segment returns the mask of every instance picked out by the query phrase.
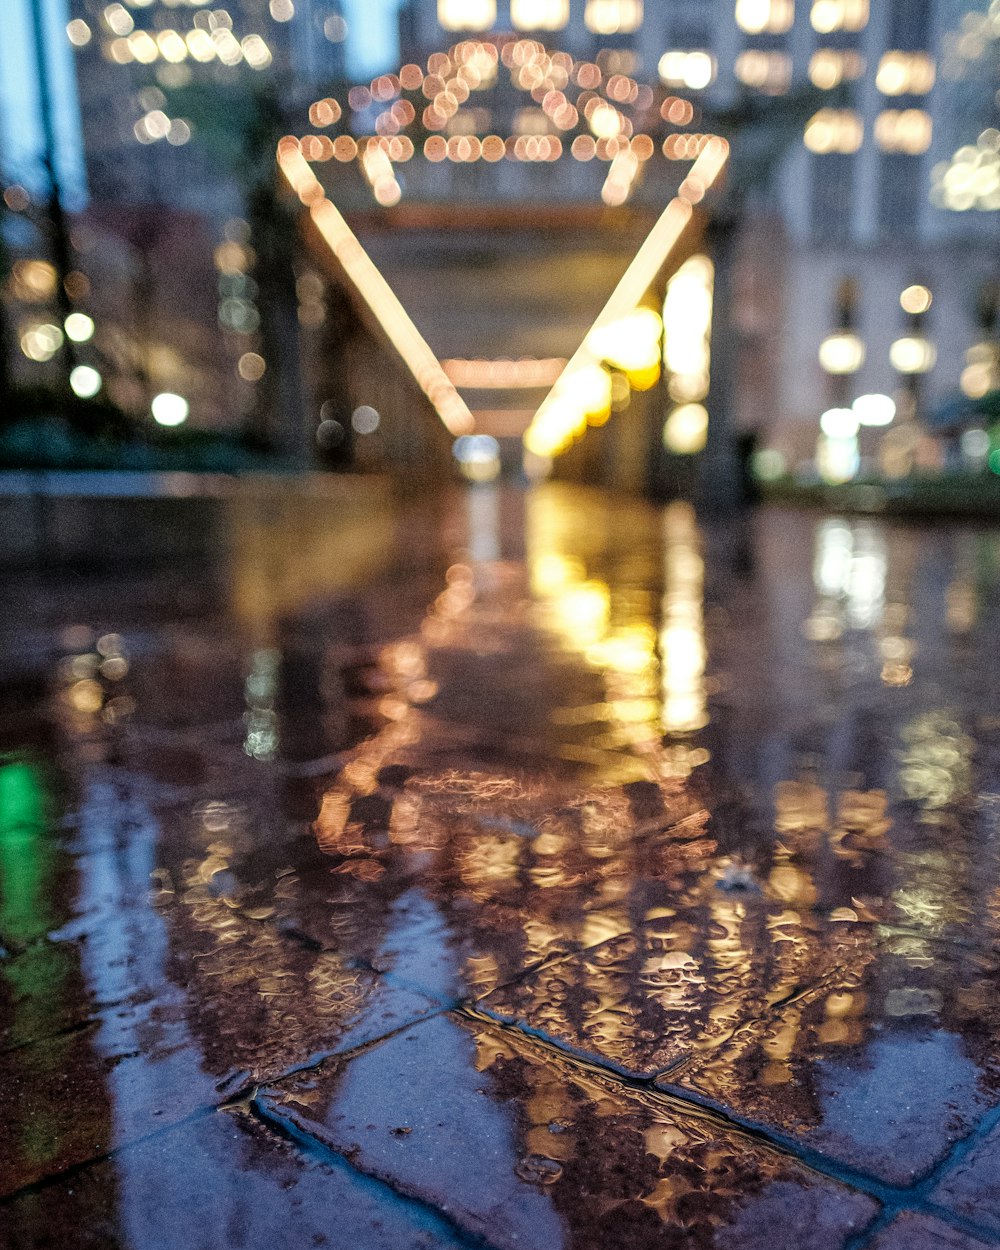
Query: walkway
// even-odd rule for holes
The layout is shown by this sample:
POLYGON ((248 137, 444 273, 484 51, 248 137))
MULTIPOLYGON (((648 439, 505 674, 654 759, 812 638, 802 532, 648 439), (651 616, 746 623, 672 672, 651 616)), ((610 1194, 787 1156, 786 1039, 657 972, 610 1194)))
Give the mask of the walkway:
POLYGON ((1000 531, 908 528, 769 511, 743 531, 702 533, 683 504, 662 511, 556 486, 527 497, 482 488, 404 519, 363 586, 345 593, 332 555, 327 590, 293 602, 294 534, 260 546, 256 580, 229 566, 12 584, 0 725, 0 1239, 3 1250, 334 1247, 340 1250, 673 1250, 708 1247, 772 1250, 973 1250, 1000 1243, 1000 673, 996 661, 1000 531))

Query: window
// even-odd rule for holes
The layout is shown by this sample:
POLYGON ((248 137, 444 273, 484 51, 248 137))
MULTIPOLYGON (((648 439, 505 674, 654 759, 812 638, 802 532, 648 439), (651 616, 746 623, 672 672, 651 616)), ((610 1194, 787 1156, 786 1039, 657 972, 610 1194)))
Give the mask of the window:
POLYGON ((510 12, 512 25, 517 29, 525 31, 536 30, 561 30, 567 25, 569 18, 569 0, 511 0, 510 12))
POLYGON ((641 27, 643 20, 643 0, 587 0, 585 15, 585 23, 588 29, 594 33, 605 35, 624 33, 633 33, 641 27))
POLYGON ((787 32, 794 23, 794 0, 736 0, 735 13, 736 22, 740 29, 752 34, 767 33, 778 34, 787 32))
POLYGON ((762 91, 768 94, 782 94, 787 90, 791 79, 792 65, 791 57, 783 52, 766 52, 758 50, 747 50, 736 58, 734 69, 737 79, 745 85, 762 91))
POLYGON ((908 109, 904 110, 883 110, 876 119, 874 130, 876 141, 883 151, 911 155, 923 154, 930 147, 933 129, 930 115, 923 109, 908 109))
POLYGON ((882 94, 893 96, 904 94, 924 94, 930 91, 935 82, 935 63, 926 52, 887 51, 882 57, 877 71, 876 84, 882 94))
POLYGON ((869 0, 813 0, 811 15, 811 22, 814 29, 821 33, 831 33, 837 31, 858 32, 866 27, 869 17, 869 0))
POLYGON ((804 141, 807 148, 816 154, 830 154, 835 153, 848 154, 856 152, 862 145, 864 134, 864 123, 855 110, 820 109, 805 126, 804 141))
POLYGON ((711 54, 701 50, 673 51, 665 53, 660 59, 658 67, 659 76, 665 86, 698 90, 706 87, 715 79, 715 62, 711 54))
POLYGON ((438 22, 446 30, 471 30, 480 31, 490 29, 496 22, 496 0, 438 0, 438 22))
POLYGON ((861 77, 865 68, 865 59, 858 52, 823 48, 815 51, 811 56, 808 69, 809 77, 813 85, 821 89, 832 89, 844 81, 850 81, 861 77))

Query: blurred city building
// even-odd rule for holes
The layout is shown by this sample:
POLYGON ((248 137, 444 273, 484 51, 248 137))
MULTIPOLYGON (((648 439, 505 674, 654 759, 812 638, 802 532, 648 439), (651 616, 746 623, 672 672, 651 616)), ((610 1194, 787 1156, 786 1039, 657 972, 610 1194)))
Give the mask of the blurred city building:
POLYGON ((792 466, 814 455, 821 413, 872 393, 892 396, 900 416, 925 416, 952 395, 980 396, 997 385, 995 287, 1000 275, 1000 4, 951 0, 703 0, 408 0, 400 14, 405 56, 420 60, 456 38, 477 38, 513 30, 615 73, 667 86, 711 115, 726 116, 749 98, 815 99, 799 142, 788 146, 771 185, 755 193, 740 252, 733 313, 740 361, 735 417, 792 466))
MULTIPOLYGON (((925 437, 926 421, 956 396, 978 399, 998 386, 996 282, 1000 279, 1000 0, 621 0, 404 0, 379 74, 353 83, 349 15, 336 0, 236 0, 219 8, 191 0, 71 0, 48 75, 63 103, 74 67, 89 207, 73 220, 71 303, 93 325, 71 348, 85 367, 103 373, 110 398, 136 412, 162 392, 184 396, 195 425, 251 421, 272 381, 278 342, 285 367, 302 355, 306 392, 284 389, 288 412, 306 395, 305 441, 332 411, 338 338, 357 315, 316 253, 297 255, 289 327, 267 323, 275 303, 259 263, 274 251, 254 235, 279 199, 269 187, 276 136, 288 132, 393 284, 433 348, 503 436, 519 434, 550 383, 543 366, 568 358, 634 250, 714 130, 729 134, 747 185, 736 212, 737 243, 728 287, 725 349, 732 357, 732 420, 771 455, 769 471, 818 463, 825 477, 852 477, 864 457, 895 470, 941 463, 942 443, 925 437), (528 361, 503 405, 489 364, 501 355, 528 361), (70 75, 51 66, 72 54, 70 75)), ((22 369, 31 374, 71 345, 50 309, 56 278, 39 232, 45 179, 37 187, 7 187, 17 261, 9 291, 22 369)), ((350 413, 364 393, 339 400, 342 445, 376 446, 351 434, 350 413)), ((697 447, 667 402, 664 411, 676 449, 697 447)), ((58 5, 48 0, 21 0, 42 10, 49 28, 58 5)))

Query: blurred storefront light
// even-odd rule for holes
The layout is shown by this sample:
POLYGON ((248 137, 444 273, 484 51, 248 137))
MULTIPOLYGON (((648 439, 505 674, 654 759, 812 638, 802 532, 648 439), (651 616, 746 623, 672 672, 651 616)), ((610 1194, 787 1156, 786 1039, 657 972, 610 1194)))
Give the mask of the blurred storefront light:
POLYGON ((850 374, 858 371, 863 365, 866 353, 864 344, 858 335, 851 331, 839 331, 827 336, 819 346, 819 360, 822 367, 827 373, 838 375, 850 374))
POLYGON ((68 315, 64 324, 66 336, 73 342, 82 343, 89 341, 93 336, 95 329, 95 324, 92 318, 86 314, 79 312, 75 312, 68 315))
POLYGON ((187 420, 189 413, 189 404, 185 398, 173 392, 161 392, 154 397, 151 403, 151 413, 154 419, 158 424, 168 427, 174 427, 182 424, 187 420))
POLYGON ((934 344, 923 335, 908 335, 895 340, 890 347, 890 360, 894 369, 903 374, 920 374, 930 371, 935 366, 937 354, 934 344))
POLYGON ((84 399, 92 398, 100 392, 103 382, 102 377, 98 370, 90 366, 84 365, 78 365, 72 369, 69 378, 70 386, 75 395, 84 399))
POLYGON ((896 414, 896 405, 891 397, 885 394, 873 393, 859 396, 853 402, 852 409, 860 425, 871 427, 880 427, 890 425, 896 414))

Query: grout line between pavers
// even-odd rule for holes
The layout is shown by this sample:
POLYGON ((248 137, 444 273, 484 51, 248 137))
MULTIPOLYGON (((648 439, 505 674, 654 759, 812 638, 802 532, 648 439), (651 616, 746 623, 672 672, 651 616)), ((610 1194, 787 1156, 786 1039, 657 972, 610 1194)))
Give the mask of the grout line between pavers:
POLYGON ((383 1176, 360 1168, 348 1157, 313 1135, 301 1129, 291 1121, 272 1112, 255 1096, 247 1103, 247 1111, 270 1130, 289 1141, 317 1161, 364 1179, 367 1183, 391 1194, 395 1200, 412 1207, 437 1222, 452 1240, 471 1250, 499 1250, 492 1242, 471 1232, 458 1223, 445 1211, 431 1202, 403 1188, 398 1188, 383 1176))
POLYGON ((516 1033, 570 1067, 576 1067, 688 1114, 694 1114, 790 1158, 814 1173, 865 1194, 880 1203, 881 1211, 868 1225, 845 1244, 845 1250, 863 1250, 880 1230, 899 1214, 908 1210, 931 1213, 960 1231, 995 1244, 997 1233, 928 1200, 928 1194, 940 1180, 943 1174, 1000 1121, 1000 1105, 986 1115, 969 1137, 954 1145, 943 1160, 922 1179, 909 1187, 895 1185, 868 1174, 751 1121, 746 1121, 707 1101, 703 1102, 680 1088, 664 1089, 653 1084, 654 1078, 636 1078, 600 1062, 589 1060, 562 1049, 545 1036, 515 1023, 506 1023, 464 1005, 458 1012, 485 1025, 516 1033))
POLYGON ((0 1196, 0 1209, 29 1194, 43 1192, 54 1185, 81 1174, 102 1163, 112 1161, 125 1152, 171 1133, 175 1130, 208 1118, 221 1108, 213 1104, 207 1104, 177 1120, 159 1127, 150 1132, 130 1139, 117 1146, 67 1166, 29 1183, 5 1195, 0 1196))

